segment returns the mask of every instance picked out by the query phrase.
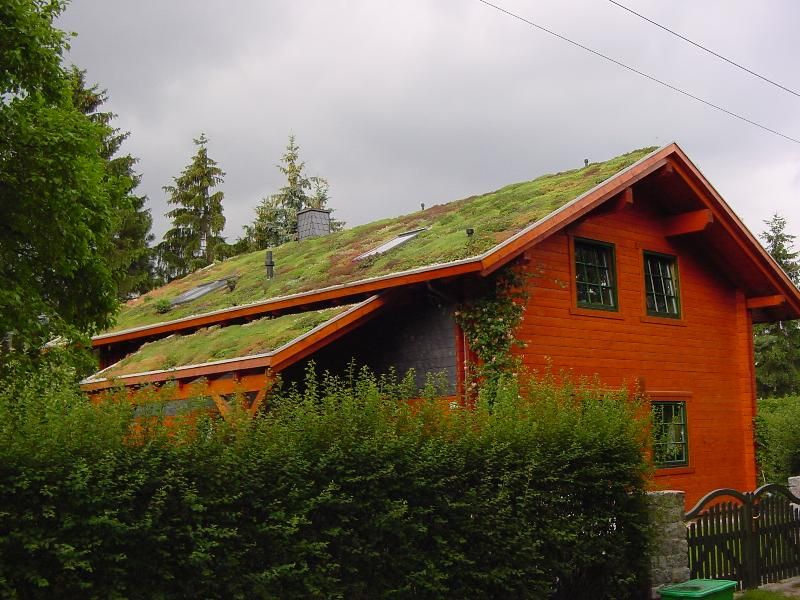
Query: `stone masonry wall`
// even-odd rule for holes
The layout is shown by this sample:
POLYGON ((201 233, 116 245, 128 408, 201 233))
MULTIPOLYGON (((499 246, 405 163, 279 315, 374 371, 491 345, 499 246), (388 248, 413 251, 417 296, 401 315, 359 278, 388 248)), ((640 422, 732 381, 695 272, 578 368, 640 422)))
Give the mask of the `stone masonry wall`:
POLYGON ((648 496, 649 511, 653 537, 653 546, 651 556, 650 581, 652 598, 658 598, 657 589, 668 584, 684 582, 689 579, 688 556, 688 548, 686 536, 686 527, 683 520, 685 494, 681 491, 649 491, 648 496))
POLYGON ((790 492, 796 496, 800 498, 800 476, 788 477, 788 487, 790 492))

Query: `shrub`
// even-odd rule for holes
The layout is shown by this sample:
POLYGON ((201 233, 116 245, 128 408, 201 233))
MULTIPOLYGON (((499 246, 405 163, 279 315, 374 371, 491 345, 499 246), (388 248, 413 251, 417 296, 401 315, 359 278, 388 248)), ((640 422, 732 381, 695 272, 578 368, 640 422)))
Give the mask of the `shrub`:
POLYGON ((235 412, 227 422, 200 417, 192 428, 150 427, 131 436, 131 411, 119 401, 93 407, 73 389, 41 377, 0 395, 0 594, 13 597, 250 598, 629 598, 646 564, 643 440, 647 426, 636 403, 585 384, 556 385, 551 378, 499 386, 494 399, 481 398, 474 409, 454 408, 433 396, 411 403, 398 401, 408 390, 409 379, 377 378, 365 371, 346 379, 310 377, 301 391, 291 390, 272 400, 271 410, 253 421, 235 412))
POLYGON ((162 298, 155 301, 153 305, 157 313, 161 314, 165 314, 169 312, 172 308, 172 304, 168 299, 162 298))
POLYGON ((765 481, 786 484, 787 477, 800 474, 800 397, 787 396, 783 398, 761 399, 758 404, 758 414, 755 425, 759 465, 765 481))

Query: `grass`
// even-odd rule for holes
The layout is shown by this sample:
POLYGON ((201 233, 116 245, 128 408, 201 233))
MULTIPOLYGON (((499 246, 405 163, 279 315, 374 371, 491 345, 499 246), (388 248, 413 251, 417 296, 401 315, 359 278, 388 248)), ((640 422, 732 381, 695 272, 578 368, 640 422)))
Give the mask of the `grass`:
POLYGON ((736 595, 737 600, 780 600, 797 598, 797 596, 791 596, 780 593, 761 590, 748 590, 740 595, 736 595))
POLYGON ((490 193, 436 206, 395 218, 382 220, 338 232, 325 237, 287 243, 274 249, 276 278, 267 281, 264 275, 264 252, 247 253, 212 265, 166 285, 122 307, 112 332, 152 324, 280 296, 288 295, 420 267, 476 256, 505 240, 652 152, 655 148, 643 148, 602 163, 595 163, 583 168, 540 177, 532 181, 510 185, 490 193), (235 290, 221 289, 163 314, 155 310, 159 300, 169 300, 200 284, 229 277, 239 277, 235 290), (423 227, 429 228, 409 242, 373 259, 355 262, 354 258, 401 233, 423 227), (464 233, 469 226, 476 231, 471 238, 464 233))
POLYGON ((144 345, 136 352, 128 356, 103 372, 101 376, 109 378, 130 374, 196 364, 269 352, 278 348, 347 310, 351 306, 342 306, 333 308, 288 315, 275 318, 264 318, 242 325, 216 326, 202 329, 190 335, 173 335, 144 345))

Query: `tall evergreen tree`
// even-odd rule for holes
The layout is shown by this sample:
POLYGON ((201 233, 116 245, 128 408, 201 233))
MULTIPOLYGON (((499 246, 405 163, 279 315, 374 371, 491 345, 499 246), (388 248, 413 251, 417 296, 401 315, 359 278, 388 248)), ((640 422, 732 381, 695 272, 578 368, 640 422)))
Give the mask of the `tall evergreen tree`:
POLYGON ((153 287, 152 251, 149 245, 155 237, 150 233, 152 219, 149 209, 145 209, 146 196, 138 196, 134 192, 142 177, 133 170, 137 160, 129 154, 118 155, 120 146, 130 134, 111 127, 110 123, 116 115, 111 112, 102 112, 98 109, 107 101, 107 90, 99 90, 97 85, 86 87, 85 71, 73 66, 70 74, 73 80, 73 102, 78 110, 107 129, 102 155, 106 162, 106 180, 108 184, 113 212, 113 232, 109 262, 116 285, 119 299, 123 301, 138 293, 145 292, 153 287))
MULTIPOLYGON (((275 195, 263 198, 256 208, 256 217, 252 225, 245 227, 245 234, 251 248, 255 250, 279 245, 296 238, 297 230, 297 212, 307 208, 327 209, 329 184, 324 177, 307 177, 304 172, 305 162, 300 160, 299 147, 296 142, 295 136, 290 134, 286 149, 277 167, 286 179, 286 183, 275 195)), ((331 219, 331 231, 337 231, 343 228, 344 222, 331 219)))
POLYGON ((191 162, 178 177, 173 178, 174 184, 163 188, 169 195, 168 202, 177 207, 166 214, 172 221, 172 228, 164 235, 164 240, 157 248, 159 264, 164 278, 168 280, 183 276, 203 266, 210 264, 215 258, 215 247, 225 241, 220 235, 225 225, 222 202, 225 193, 212 190, 222 184, 225 174, 215 161, 208 156, 206 135, 202 135, 193 142, 199 147, 191 162))
MULTIPOLYGON (((761 324, 754 326, 754 342, 757 390, 760 396, 781 396, 800 393, 800 323, 796 321, 782 321, 777 323, 761 324)), ((768 221, 764 221, 768 228, 760 236, 769 252, 796 285, 800 284, 800 252, 793 250, 795 236, 786 232, 786 219, 776 214, 768 221)))

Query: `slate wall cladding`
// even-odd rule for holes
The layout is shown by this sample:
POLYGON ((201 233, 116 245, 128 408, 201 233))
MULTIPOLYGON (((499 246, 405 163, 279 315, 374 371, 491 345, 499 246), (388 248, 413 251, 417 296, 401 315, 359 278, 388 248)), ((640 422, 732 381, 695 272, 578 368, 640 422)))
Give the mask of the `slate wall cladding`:
MULTIPOLYGON (((393 366, 401 376, 409 369, 415 369, 417 386, 421 388, 425 385, 426 373, 443 373, 447 385, 446 394, 456 394, 456 343, 455 326, 452 316, 452 307, 437 306, 433 300, 423 296, 414 303, 399 307, 391 307, 364 325, 311 356, 309 360, 315 360, 318 374, 327 370, 333 373, 343 373, 352 359, 358 367, 365 365, 377 373, 385 373, 393 366)), ((306 359, 284 371, 282 375, 285 382, 301 382, 308 362, 306 359)))

